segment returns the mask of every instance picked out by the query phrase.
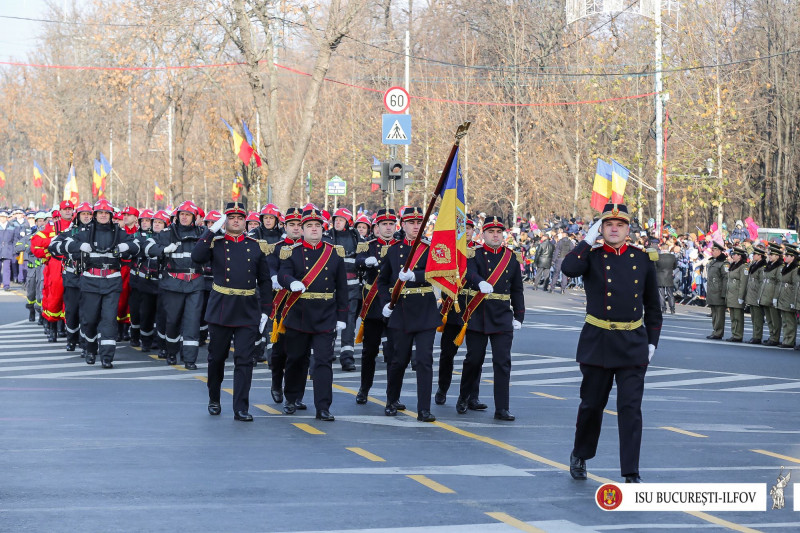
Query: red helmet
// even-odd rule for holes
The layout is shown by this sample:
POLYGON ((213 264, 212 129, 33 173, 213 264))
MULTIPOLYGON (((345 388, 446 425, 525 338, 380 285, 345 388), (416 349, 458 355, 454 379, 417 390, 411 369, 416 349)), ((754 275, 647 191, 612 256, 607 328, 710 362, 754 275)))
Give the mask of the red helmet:
POLYGON ((221 217, 222 216, 220 212, 215 210, 212 210, 208 212, 204 218, 204 222, 214 222, 218 221, 221 217))
POLYGON ((318 209, 316 205, 315 207, 315 204, 308 202, 302 209, 302 211, 306 211, 311 210, 318 209))
POLYGON ((170 216, 168 212, 164 210, 159 210, 153 215, 153 219, 155 220, 159 220, 165 223, 165 225, 169 225, 170 221, 170 216))
POLYGON ((269 203, 264 205, 259 214, 261 216, 270 215, 276 217, 279 221, 281 218, 281 213, 275 204, 269 203))
POLYGON ((198 219, 204 219, 205 215, 205 213, 203 209, 198 206, 197 207, 197 212, 198 219))
POLYGON ((357 225, 361 223, 365 224, 369 227, 371 227, 371 222, 369 218, 366 215, 362 214, 355 220, 355 224, 353 225, 357 225))
POLYGON ((259 215, 258 213, 254 211, 250 211, 246 218, 246 222, 260 222, 259 215))
POLYGON ((134 207, 130 206, 126 206, 121 212, 121 215, 133 215, 139 218, 139 210, 134 207))
POLYGON ((74 209, 74 205, 72 201, 68 200, 63 200, 65 201, 60 202, 59 208, 60 210, 69 209, 74 209))
POLYGON ((91 213, 93 210, 91 205, 87 202, 82 202, 77 206, 76 210, 76 214, 83 212, 87 212, 91 213))
POLYGON ((122 220, 123 218, 122 213, 118 211, 115 211, 113 214, 113 220, 122 220))
POLYGON ((340 217, 344 218, 347 222, 349 226, 353 226, 353 216, 351 211, 345 208, 339 208, 334 212, 333 217, 340 217))
POLYGON ((189 213, 196 217, 198 214, 198 209, 196 205, 191 201, 185 201, 176 208, 176 214, 181 211, 189 213))
POLYGON ((141 219, 153 219, 154 217, 154 212, 150 209, 143 209, 139 214, 138 218, 141 219))
POLYGON ((93 208, 93 212, 96 213, 99 211, 105 211, 114 214, 114 209, 110 202, 104 198, 99 200, 94 204, 93 208))

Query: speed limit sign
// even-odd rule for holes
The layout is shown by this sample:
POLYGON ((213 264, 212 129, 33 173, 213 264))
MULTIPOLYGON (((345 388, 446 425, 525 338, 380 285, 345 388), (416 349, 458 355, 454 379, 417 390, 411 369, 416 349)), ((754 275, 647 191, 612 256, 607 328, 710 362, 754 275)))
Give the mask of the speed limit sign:
POLYGON ((389 89, 385 92, 383 100, 385 107, 390 113, 399 114, 403 113, 408 109, 410 102, 409 93, 402 87, 396 86, 389 89))

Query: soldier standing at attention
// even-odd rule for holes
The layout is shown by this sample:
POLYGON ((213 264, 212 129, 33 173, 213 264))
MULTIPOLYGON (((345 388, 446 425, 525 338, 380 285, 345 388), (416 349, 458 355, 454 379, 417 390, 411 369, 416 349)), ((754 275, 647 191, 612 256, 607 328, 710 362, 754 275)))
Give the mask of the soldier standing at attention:
POLYGON ((782 348, 794 348, 796 337, 797 322, 795 306, 795 271, 797 267, 797 257, 800 253, 796 245, 789 244, 785 244, 785 264, 781 270, 781 282, 775 296, 777 300, 775 307, 780 311, 782 323, 781 327, 783 335, 783 340, 779 347, 782 348))
POLYGON ((744 331, 744 306, 748 283, 747 254, 745 250, 735 246, 732 251, 728 274, 728 280, 726 294, 726 305, 730 309, 731 323, 731 336, 725 341, 732 342, 742 342, 744 331))
POLYGON ((721 243, 715 242, 712 247, 712 258, 707 267, 707 279, 706 300, 711 312, 713 332, 705 338, 717 341, 723 338, 725 326, 726 292, 728 270, 729 266, 726 260, 727 258, 724 247, 721 243))
POLYGON ((759 298, 759 303, 764 308, 766 321, 769 329, 769 338, 762 343, 767 346, 778 346, 780 343, 781 331, 781 319, 780 312, 777 308, 777 300, 781 278, 781 267, 783 264, 782 258, 783 254, 779 244, 770 243, 768 261, 764 269, 764 279, 759 298))
POLYGON ((570 277, 583 276, 586 295, 586 321, 581 332, 577 350, 577 357, 583 377, 580 389, 581 402, 578 411, 573 451, 570 456, 570 475, 577 480, 585 480, 587 476, 585 461, 595 456, 600 434, 603 414, 614 380, 617 384, 617 405, 619 429, 621 474, 629 483, 640 483, 639 462, 642 433, 641 404, 647 367, 657 347, 662 321, 655 262, 659 257, 624 243, 630 232, 630 216, 625 204, 605 204, 601 218, 591 226, 585 238, 565 258, 562 267, 563 273, 570 277), (604 244, 593 246, 601 233, 604 244))
POLYGON ((761 244, 757 244, 753 250, 753 260, 747 269, 748 273, 747 290, 745 298, 745 305, 750 306, 750 311, 753 331, 752 338, 746 342, 750 344, 762 344, 765 308, 759 305, 759 298, 765 274, 765 265, 766 251, 761 244))

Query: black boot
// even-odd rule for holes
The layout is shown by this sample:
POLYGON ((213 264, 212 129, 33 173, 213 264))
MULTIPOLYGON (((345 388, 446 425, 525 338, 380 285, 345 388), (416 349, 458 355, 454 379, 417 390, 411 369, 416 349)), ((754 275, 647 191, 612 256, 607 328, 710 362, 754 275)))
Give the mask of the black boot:
POLYGON ((123 339, 123 324, 119 322, 118 323, 118 329, 116 337, 116 342, 121 342, 123 339))
POLYGON ((53 343, 57 342, 57 324, 54 322, 50 322, 48 321, 45 327, 47 331, 47 341, 53 343))
POLYGON ((202 329, 200 330, 199 341, 199 346, 201 347, 206 345, 207 344, 208 334, 208 329, 202 329))
POLYGON ((57 327, 57 337, 60 338, 66 338, 67 334, 66 330, 65 323, 64 321, 59 321, 56 323, 57 327))
POLYGON ((39 326, 43 326, 44 324, 44 319, 40 311, 38 314, 38 318, 37 323, 39 326))
POLYGON ((122 333, 122 340, 125 341, 130 341, 131 339, 130 328, 130 324, 126 323, 122 324, 123 328, 122 333))
POLYGON ((141 346, 140 333, 140 328, 130 328, 130 347, 137 347, 141 346))
POLYGON ((31 308, 29 310, 29 322, 35 322, 36 320, 36 313, 35 309, 31 308))

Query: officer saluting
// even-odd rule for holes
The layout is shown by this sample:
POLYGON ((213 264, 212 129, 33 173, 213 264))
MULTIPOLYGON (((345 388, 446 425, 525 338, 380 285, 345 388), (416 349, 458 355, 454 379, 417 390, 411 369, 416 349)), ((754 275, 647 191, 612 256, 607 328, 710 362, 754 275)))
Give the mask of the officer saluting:
POLYGON ((234 346, 233 407, 235 420, 252 421, 253 417, 249 413, 249 393, 251 384, 255 351, 260 329, 266 322, 271 306, 271 293, 270 272, 266 257, 256 239, 245 235, 245 217, 247 213, 242 203, 233 202, 227 204, 223 217, 206 230, 194 246, 191 253, 192 262, 202 264, 210 262, 214 279, 205 318, 209 325, 208 366, 209 413, 216 416, 221 413, 220 390, 224 375, 224 367, 233 338, 234 346), (226 232, 222 234, 217 233, 226 224, 226 232))
POLYGON ((581 332, 576 357, 583 375, 580 391, 581 403, 578 412, 574 445, 570 458, 570 473, 574 479, 587 479, 585 460, 595 457, 605 407, 615 378, 617 383, 617 407, 619 423, 621 472, 627 482, 640 483, 639 460, 642 431, 641 403, 647 366, 655 351, 659 339, 662 320, 656 271, 653 258, 641 249, 625 244, 630 228, 630 216, 624 204, 606 204, 601 217, 588 231, 585 239, 566 256, 562 264, 562 272, 570 277, 583 276, 586 295, 586 321, 581 332), (601 233, 604 241, 602 245, 592 246, 601 233))

